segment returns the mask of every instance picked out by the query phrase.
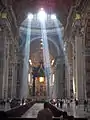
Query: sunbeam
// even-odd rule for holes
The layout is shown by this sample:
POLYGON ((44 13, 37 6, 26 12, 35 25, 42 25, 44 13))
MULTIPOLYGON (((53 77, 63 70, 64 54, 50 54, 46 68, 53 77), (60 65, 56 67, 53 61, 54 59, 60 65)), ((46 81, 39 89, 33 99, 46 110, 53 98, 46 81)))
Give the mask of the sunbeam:
POLYGON ((48 98, 49 96, 50 92, 49 94, 50 90, 49 89, 51 82, 50 76, 51 72, 50 58, 49 52, 49 48, 48 44, 47 35, 45 23, 45 21, 41 22, 41 30, 43 42, 44 47, 43 45, 43 55, 45 70, 46 82, 47 96, 48 98))
POLYGON ((31 19, 29 19, 28 22, 27 27, 26 40, 25 46, 24 49, 24 59, 23 63, 24 62, 23 66, 23 70, 22 81, 21 85, 22 83, 21 87, 22 85, 21 90, 21 98, 24 98, 22 97, 26 98, 28 93, 28 76, 29 62, 30 48, 30 44, 31 30, 31 19), (23 93, 23 94, 22 95, 22 93, 23 93))
POLYGON ((64 42, 62 38, 62 34, 61 30, 59 26, 59 23, 57 19, 54 19, 54 23, 56 28, 59 39, 60 47, 61 47, 63 51, 62 51, 64 55, 65 59, 66 67, 67 65, 68 73, 70 71, 70 67, 69 63, 66 52, 64 46, 64 42))

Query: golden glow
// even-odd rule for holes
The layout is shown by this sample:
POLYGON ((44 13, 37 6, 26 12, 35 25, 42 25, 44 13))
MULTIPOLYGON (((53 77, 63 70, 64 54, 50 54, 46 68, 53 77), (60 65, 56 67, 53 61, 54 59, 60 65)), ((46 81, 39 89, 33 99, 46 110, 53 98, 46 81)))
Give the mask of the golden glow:
POLYGON ((41 82, 39 83, 44 82, 44 77, 39 77, 39 82, 41 82))
POLYGON ((75 81, 73 76, 73 86, 74 96, 75 94, 75 81))
POLYGON ((41 39, 41 43, 43 40, 44 39, 41 39))
POLYGON ((55 75, 53 73, 53 84, 55 80, 55 75))
POLYGON ((54 64, 54 60, 52 60, 51 63, 52 66, 54 64))
POLYGON ((28 81, 30 85, 30 74, 28 74, 28 81))
POLYGON ((4 19, 8 18, 7 17, 7 13, 2 13, 2 16, 0 16, 4 19))
POLYGON ((81 18, 80 14, 76 13, 75 21, 76 20, 80 20, 81 18))
POLYGON ((40 44, 43 45, 42 41, 40 44))
POLYGON ((30 65, 32 65, 32 61, 30 59, 29 61, 30 65))
POLYGON ((44 8, 39 9, 42 10, 44 10, 44 8))

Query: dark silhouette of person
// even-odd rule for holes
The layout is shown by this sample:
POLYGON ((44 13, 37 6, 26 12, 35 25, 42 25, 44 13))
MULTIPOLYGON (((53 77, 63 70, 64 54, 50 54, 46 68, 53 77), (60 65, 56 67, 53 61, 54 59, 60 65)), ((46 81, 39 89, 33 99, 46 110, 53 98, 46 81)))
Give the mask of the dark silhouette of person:
POLYGON ((48 103, 46 101, 44 104, 44 109, 38 112, 37 119, 38 120, 52 120, 53 115, 51 111, 48 107, 48 103))
POLYGON ((59 104, 60 102, 57 98, 57 107, 59 107, 59 104))
POLYGON ((62 110, 63 103, 62 98, 60 101, 60 107, 62 110))
POLYGON ((22 98, 22 106, 24 103, 24 98, 22 98))
POLYGON ((88 101, 86 100, 84 100, 84 111, 87 109, 88 112, 88 101))
POLYGON ((75 100, 75 105, 78 106, 79 102, 78 104, 78 100, 75 100))
POLYGON ((64 110, 63 115, 63 119, 66 120, 68 119, 67 111, 66 113, 64 110))

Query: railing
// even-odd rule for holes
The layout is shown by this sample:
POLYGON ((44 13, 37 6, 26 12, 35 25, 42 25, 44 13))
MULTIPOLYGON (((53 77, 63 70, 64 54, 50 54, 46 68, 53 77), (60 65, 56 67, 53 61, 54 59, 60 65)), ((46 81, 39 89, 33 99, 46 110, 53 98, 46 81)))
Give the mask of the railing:
POLYGON ((6 112, 7 117, 11 118, 12 117, 20 117, 31 107, 32 107, 35 102, 33 101, 25 105, 19 106, 10 110, 6 112))

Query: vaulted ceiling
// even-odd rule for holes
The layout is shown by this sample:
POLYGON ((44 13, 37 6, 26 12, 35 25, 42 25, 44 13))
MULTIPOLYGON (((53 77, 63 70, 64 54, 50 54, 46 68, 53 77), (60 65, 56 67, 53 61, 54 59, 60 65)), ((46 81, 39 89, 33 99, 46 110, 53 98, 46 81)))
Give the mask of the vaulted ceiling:
POLYGON ((9 4, 13 4, 12 5, 17 17, 17 20, 19 24, 25 19, 28 12, 33 12, 33 13, 37 12, 40 7, 44 7, 44 8, 48 13, 55 12, 59 18, 61 22, 65 25, 66 23, 67 18, 70 8, 74 3, 76 0, 8 0, 9 4))
MULTIPOLYGON (((20 27, 25 19, 26 19, 27 15, 29 12, 33 13, 37 13, 40 8, 43 7, 48 14, 55 13, 63 26, 65 27, 67 21, 67 17, 69 13, 69 11, 71 7, 74 3, 77 0, 7 0, 7 3, 10 5, 12 5, 12 7, 16 16, 18 26, 20 27)), ((39 43, 37 41, 33 41, 35 42, 32 42, 31 47, 31 55, 32 61, 38 60, 35 62, 39 61, 39 46, 38 48, 39 43), (34 45, 38 44, 37 47, 34 45)), ((51 59, 53 59, 53 58, 56 54, 55 46, 52 45, 55 45, 51 42, 49 42, 49 46, 51 50, 50 53, 51 59)), ((5 2, 4 0, 0 0, 1 3, 0 4, 2 3, 2 5, 4 1, 5 2)), ((34 25, 32 26, 35 26, 34 29, 37 25, 33 21, 34 25)), ((55 42, 57 38, 55 38, 54 40, 55 42)), ((49 25, 53 23, 51 22, 50 22, 49 25)), ((51 32, 52 34, 52 30, 51 28, 51 32)), ((52 24, 51 27, 52 29, 52 24)), ((56 44, 58 44, 57 42, 56 44)))
MULTIPOLYGON (((55 13, 56 13, 57 16, 63 26, 65 26, 67 19, 67 18, 70 8, 73 4, 72 0, 13 0, 11 4, 12 4, 14 12, 15 12, 17 20, 19 26, 21 26, 21 23, 23 28, 25 28, 25 21, 23 25, 22 22, 26 19, 27 15, 29 12, 33 13, 37 13, 40 8, 43 7, 48 14, 55 13)), ((33 62, 33 63, 38 64, 38 63, 40 60, 40 51, 39 53, 40 48, 37 46, 39 46, 39 42, 37 40, 31 43, 31 51, 30 55, 33 62)), ((58 56, 57 52, 57 48, 56 47, 53 43, 49 41, 49 42, 50 58, 53 59, 55 58, 52 58, 58 56)), ((34 27, 34 32, 32 33, 36 34, 35 29, 36 27, 36 31, 40 31, 40 25, 38 28, 38 21, 33 21, 32 26, 33 26, 32 28, 32 32, 34 27)), ((51 32, 49 33, 53 33, 52 30, 54 31, 55 27, 55 26, 51 23, 54 23, 51 21, 47 23, 48 28, 51 28, 51 32), (54 30, 53 27, 53 25, 54 26, 54 30)), ((59 40, 56 38, 52 40, 54 41, 54 42, 59 40)), ((57 34, 56 30, 54 33, 56 32, 57 34)), ((56 44, 58 44, 57 42, 56 44)))

